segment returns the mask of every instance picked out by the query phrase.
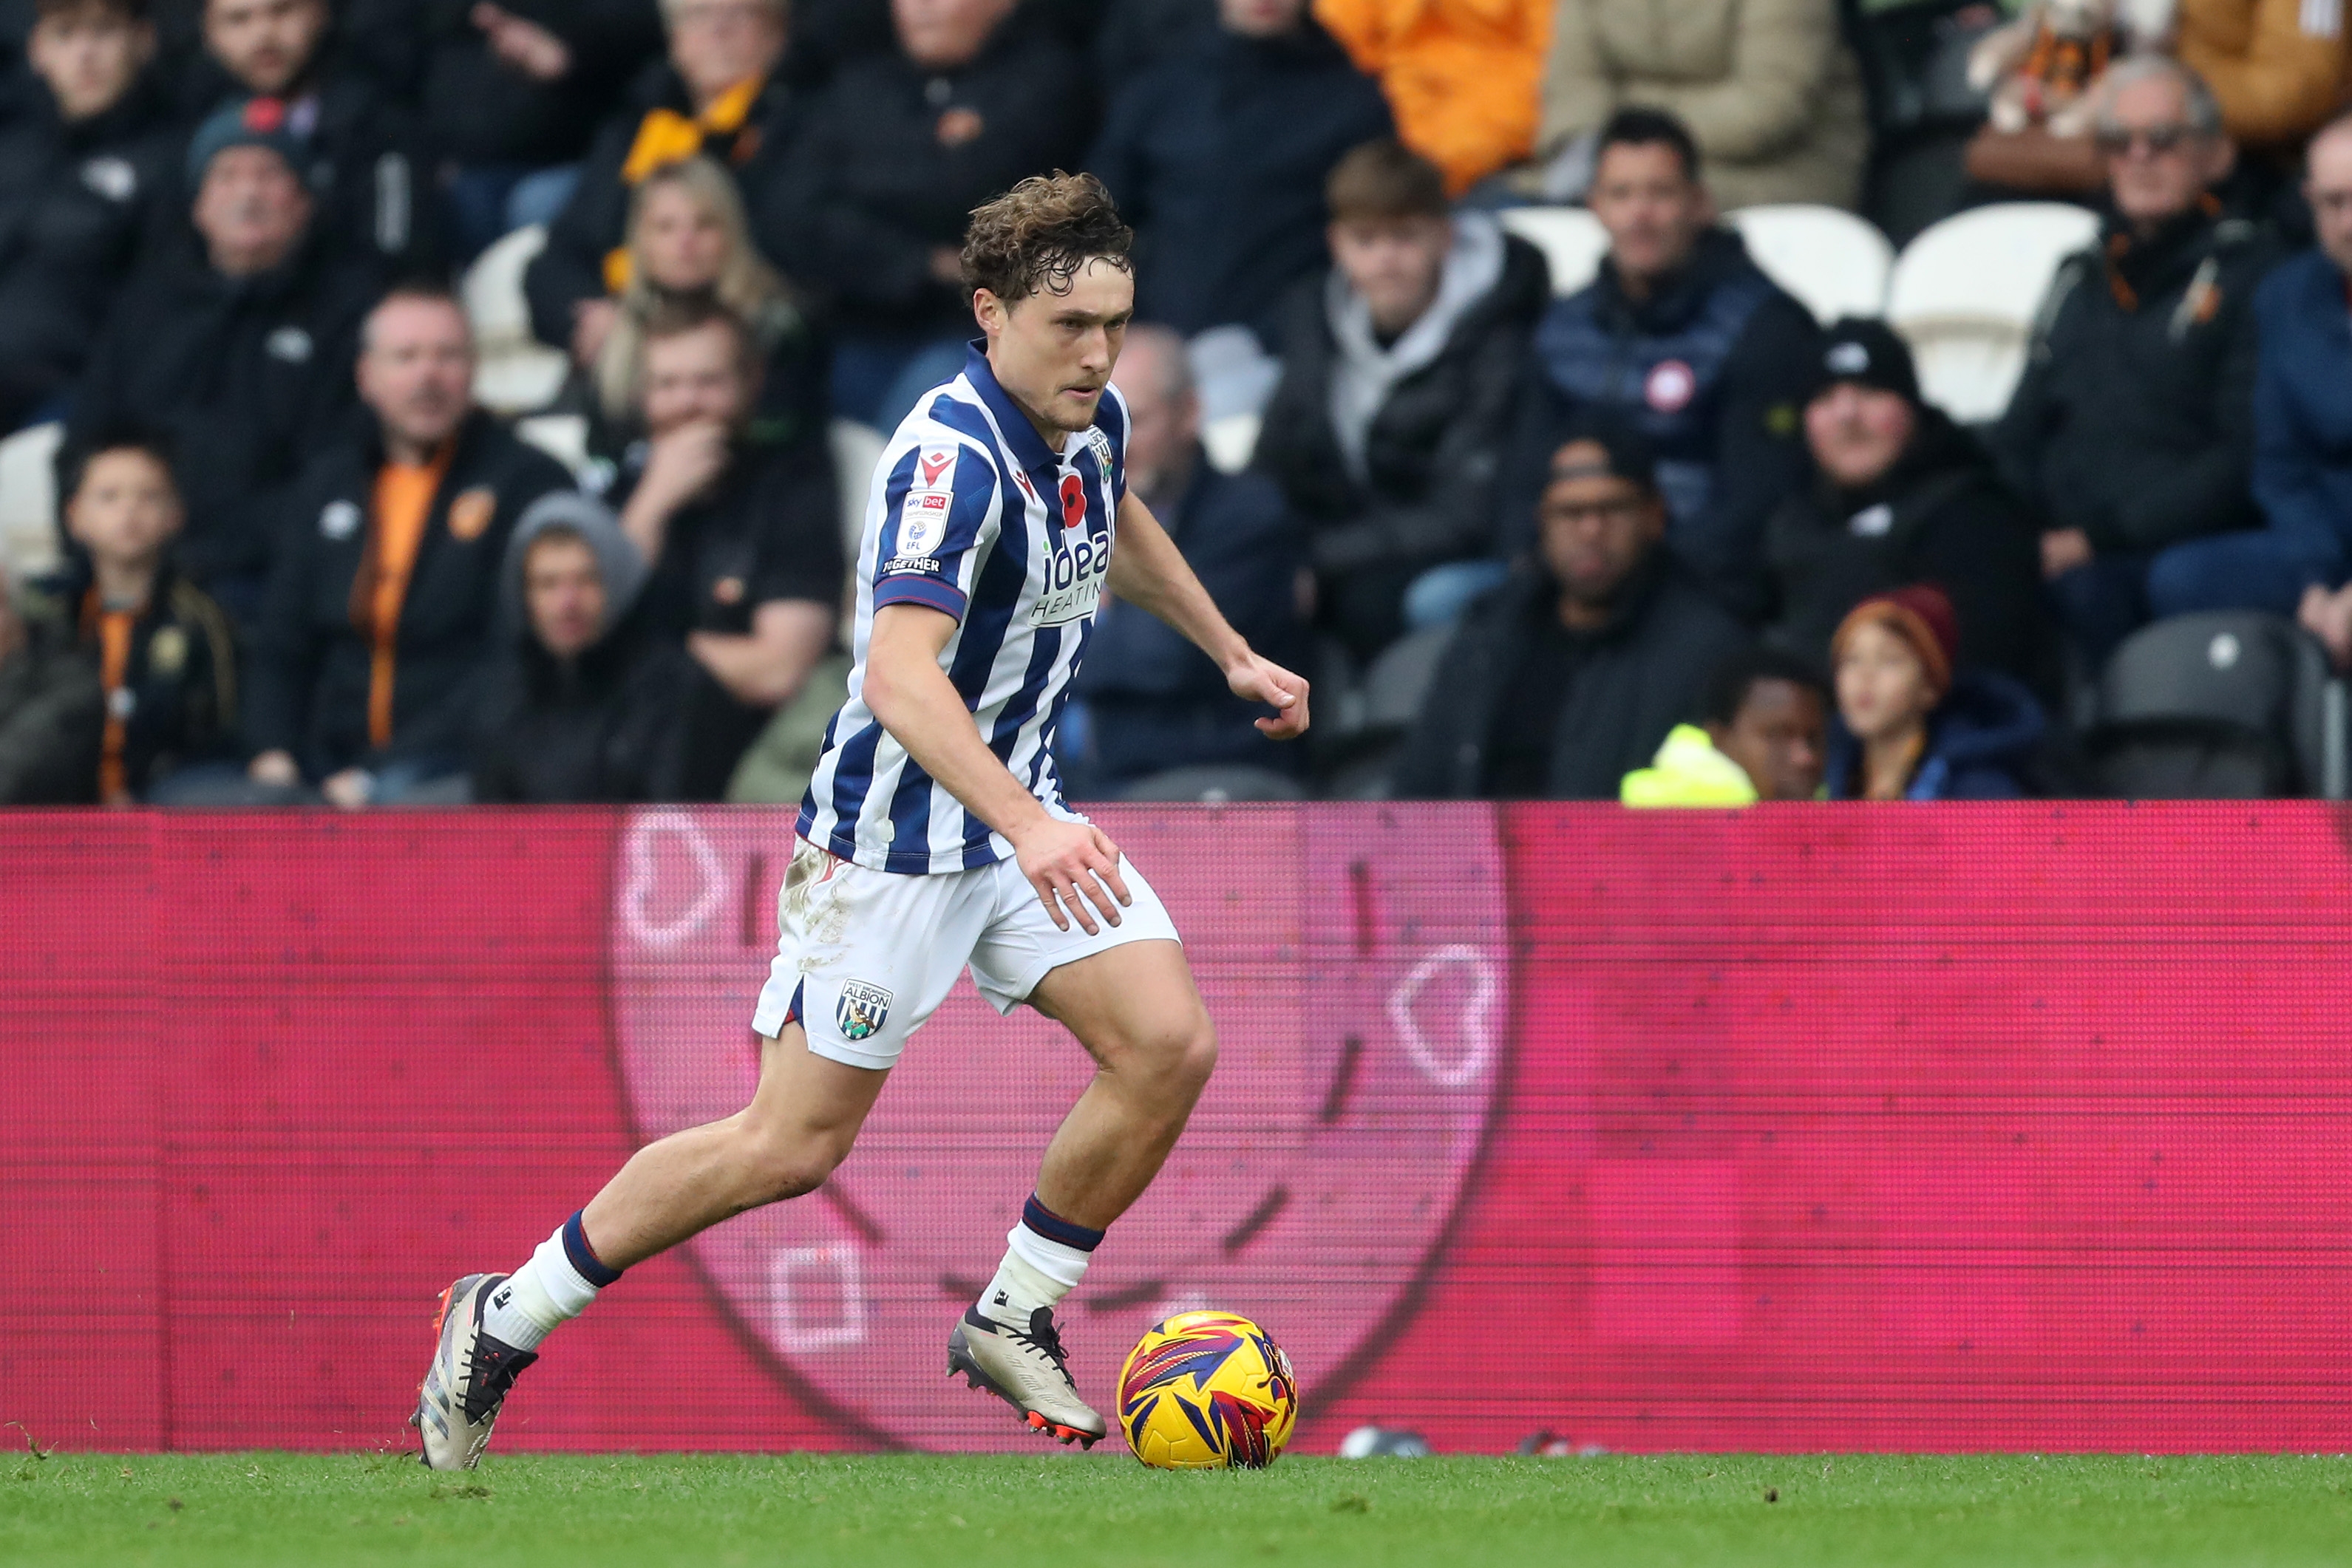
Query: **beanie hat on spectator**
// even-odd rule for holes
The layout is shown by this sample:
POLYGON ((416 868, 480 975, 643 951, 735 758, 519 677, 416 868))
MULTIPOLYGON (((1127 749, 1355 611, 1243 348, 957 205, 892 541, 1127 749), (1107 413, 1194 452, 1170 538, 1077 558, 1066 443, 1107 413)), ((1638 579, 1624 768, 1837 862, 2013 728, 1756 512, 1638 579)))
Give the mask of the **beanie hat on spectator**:
POLYGON ((202 184, 214 160, 222 152, 236 147, 261 147, 278 152, 299 181, 309 185, 307 142, 290 125, 289 107, 281 99, 257 96, 229 100, 205 120, 194 136, 187 155, 186 174, 191 190, 202 184))
POLYGON ((1939 587, 1916 584, 1866 600, 1851 612, 1840 625, 1832 642, 1832 660, 1842 659, 1852 636, 1864 625, 1881 625, 1903 639, 1916 653, 1938 699, 1951 687, 1958 642, 1958 617, 1949 599, 1939 587))
POLYGON ((1838 384, 1851 382, 1895 394, 1916 405, 1921 400, 1915 362, 1906 343, 1881 320, 1846 317, 1834 324, 1826 334, 1816 363, 1816 379, 1808 401, 1838 384))

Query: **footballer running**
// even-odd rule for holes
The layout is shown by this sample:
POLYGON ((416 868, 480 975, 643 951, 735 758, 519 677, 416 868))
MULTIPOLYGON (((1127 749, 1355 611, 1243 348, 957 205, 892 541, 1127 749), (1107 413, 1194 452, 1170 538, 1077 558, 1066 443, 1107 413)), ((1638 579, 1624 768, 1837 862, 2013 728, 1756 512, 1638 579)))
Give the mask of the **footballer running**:
POLYGON ((999 1269, 948 1337, 948 1365, 1053 1438, 1091 1446, 1107 1429, 1068 1375, 1054 1309, 1080 1281, 1108 1228, 1146 1191, 1183 1129, 1215 1061, 1215 1037, 1167 911, 1113 841, 1063 802, 1051 749, 1105 591, 1150 612, 1204 650, 1237 695, 1272 707, 1260 729, 1290 739, 1308 728, 1308 683, 1254 653, 1218 611, 1160 525, 1126 485, 1127 405, 1109 382, 1133 308, 1132 236, 1097 180, 1058 173, 1028 180, 972 214, 961 275, 982 332, 960 377, 928 395, 899 426, 879 464, 863 530, 848 699, 829 725, 780 899, 778 949, 754 1013, 762 1062, 751 1104, 734 1115, 647 1145, 511 1274, 467 1274, 444 1292, 436 1348, 413 1419, 434 1469, 473 1468, 506 1397, 547 1336, 636 1264, 740 1212, 814 1191, 845 1157, 909 1037, 943 1001, 962 967, 1001 1014, 1024 1001, 1068 1029, 1097 1062, 1097 1072, 1053 1138, 999 1269))

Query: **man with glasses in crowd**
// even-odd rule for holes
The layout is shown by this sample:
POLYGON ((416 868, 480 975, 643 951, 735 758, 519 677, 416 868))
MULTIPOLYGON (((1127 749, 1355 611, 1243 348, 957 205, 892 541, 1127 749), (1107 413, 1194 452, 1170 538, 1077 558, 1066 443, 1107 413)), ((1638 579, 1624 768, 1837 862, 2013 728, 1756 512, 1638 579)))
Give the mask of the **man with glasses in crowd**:
POLYGON ((2042 569, 2062 620, 2086 662, 2094 665, 2149 615, 2150 562, 2157 552, 2190 539, 2251 527, 2256 519, 2249 494, 2256 350, 2253 291, 2275 254, 2252 225, 2225 217, 2210 189, 2230 172, 2236 156, 2210 90, 2192 71, 2164 57, 2133 58, 2111 71, 2096 128, 2113 205, 2098 243, 2062 266, 2043 307, 2023 378, 1991 440, 2006 478, 2041 510, 2042 569))

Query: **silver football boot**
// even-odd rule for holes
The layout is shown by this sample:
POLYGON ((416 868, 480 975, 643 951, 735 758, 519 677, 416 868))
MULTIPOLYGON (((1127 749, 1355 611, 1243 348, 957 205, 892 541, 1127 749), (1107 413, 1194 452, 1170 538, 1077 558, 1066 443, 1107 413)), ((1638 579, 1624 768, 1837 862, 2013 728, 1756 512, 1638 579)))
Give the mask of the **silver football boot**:
POLYGON ((1080 1399, 1066 1365, 1066 1355, 1049 1308, 1035 1308, 1025 1329, 1000 1323, 982 1314, 976 1306, 970 1309, 950 1336, 948 1375, 964 1374, 970 1387, 992 1393, 1008 1403, 1031 1427, 1066 1445, 1074 1441, 1089 1449, 1107 1432, 1104 1418, 1080 1399))
POLYGON ((482 1332, 482 1319, 489 1296, 508 1277, 494 1274, 463 1276, 444 1291, 436 1325, 436 1351, 419 1388, 419 1404, 408 1423, 421 1433, 423 1464, 437 1471, 471 1470, 478 1464, 504 1401, 519 1374, 538 1359, 536 1353, 512 1347, 482 1332))

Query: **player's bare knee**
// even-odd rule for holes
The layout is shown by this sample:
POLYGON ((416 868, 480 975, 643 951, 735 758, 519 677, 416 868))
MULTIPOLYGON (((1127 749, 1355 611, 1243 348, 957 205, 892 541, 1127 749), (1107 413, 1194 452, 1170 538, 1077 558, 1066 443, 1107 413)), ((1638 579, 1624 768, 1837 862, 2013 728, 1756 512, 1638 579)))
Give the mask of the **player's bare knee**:
POLYGON ((745 1158, 751 1173, 751 1184, 761 1204, 779 1202, 807 1194, 821 1186, 847 1155, 851 1140, 846 1134, 801 1124, 752 1126, 746 1129, 745 1158))

